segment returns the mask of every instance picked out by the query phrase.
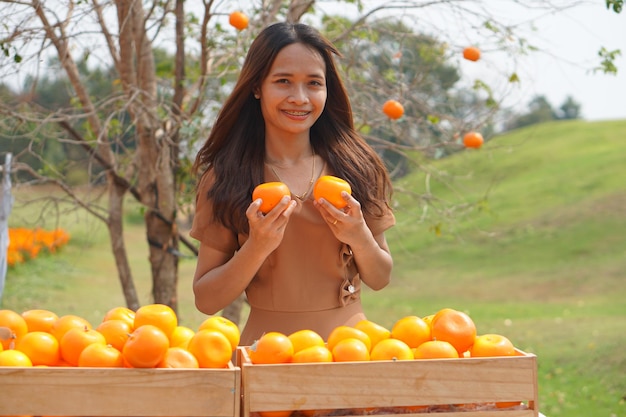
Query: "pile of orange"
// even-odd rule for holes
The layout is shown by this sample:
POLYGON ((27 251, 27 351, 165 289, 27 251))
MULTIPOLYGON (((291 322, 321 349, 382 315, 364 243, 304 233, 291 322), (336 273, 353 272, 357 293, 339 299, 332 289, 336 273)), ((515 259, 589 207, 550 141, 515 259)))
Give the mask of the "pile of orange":
POLYGON ((94 326, 84 318, 72 314, 59 316, 52 311, 38 309, 28 310, 21 313, 6 309, 0 311, 0 366, 59 366, 84 367, 168 368, 228 368, 233 353, 239 344, 240 332, 236 324, 221 316, 210 316, 196 330, 180 325, 174 309, 162 304, 150 304, 141 307, 136 311, 123 307, 115 307, 108 311, 98 325, 94 326))
POLYGON ((12 267, 18 264, 37 258, 42 251, 49 253, 54 253, 69 242, 70 237, 69 233, 60 228, 52 230, 46 230, 39 228, 34 229, 22 228, 8 228, 9 238, 9 245, 7 251, 7 262, 8 266, 12 267))
POLYGON ((266 333, 250 346, 246 348, 250 361, 254 364, 363 361, 432 359, 495 356, 511 356, 516 354, 514 344, 503 335, 491 334, 477 335, 476 323, 464 312, 450 308, 443 308, 434 314, 423 317, 412 315, 403 317, 396 321, 390 329, 369 320, 363 320, 353 326, 337 326, 325 340, 314 331, 306 329, 287 335, 277 332, 266 333))

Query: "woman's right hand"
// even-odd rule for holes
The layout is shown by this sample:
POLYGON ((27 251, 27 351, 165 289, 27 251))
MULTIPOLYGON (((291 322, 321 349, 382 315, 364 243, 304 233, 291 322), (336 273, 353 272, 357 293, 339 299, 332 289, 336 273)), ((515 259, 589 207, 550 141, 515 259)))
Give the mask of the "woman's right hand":
POLYGON ((297 202, 288 196, 284 196, 280 202, 271 210, 265 215, 259 210, 262 200, 258 199, 252 202, 246 211, 246 215, 248 219, 250 228, 248 240, 256 246, 267 250, 268 255, 279 246, 283 238, 285 229, 290 217, 297 205, 297 202))

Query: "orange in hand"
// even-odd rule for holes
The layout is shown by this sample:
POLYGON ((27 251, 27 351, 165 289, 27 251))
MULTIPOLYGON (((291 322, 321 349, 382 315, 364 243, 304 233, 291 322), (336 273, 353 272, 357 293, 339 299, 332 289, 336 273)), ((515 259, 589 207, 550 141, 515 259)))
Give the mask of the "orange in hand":
POLYGON ((382 110, 384 114, 391 119, 398 119, 403 116, 404 112, 404 108, 401 103, 396 100, 390 99, 383 104, 382 110))
POLYGON ((287 185, 281 182, 275 181, 277 182, 268 182, 260 184, 253 189, 252 198, 254 201, 260 198, 262 203, 259 209, 262 213, 266 214, 274 208, 281 200, 285 196, 290 196, 291 193, 287 185))
POLYGON ((473 61, 477 61, 480 59, 480 55, 481 55, 480 51, 477 47, 469 46, 471 47, 466 47, 463 51, 463 57, 468 60, 473 61))
POLYGON ((249 19, 245 14, 239 11, 233 11, 229 16, 229 24, 230 24, 237 29, 241 31, 248 27, 249 19))
POLYGON ((313 191, 314 198, 317 200, 323 198, 334 206, 339 209, 346 207, 347 203, 340 194, 344 191, 351 195, 351 188, 348 182, 340 178, 330 175, 326 175, 320 177, 315 183, 313 191))

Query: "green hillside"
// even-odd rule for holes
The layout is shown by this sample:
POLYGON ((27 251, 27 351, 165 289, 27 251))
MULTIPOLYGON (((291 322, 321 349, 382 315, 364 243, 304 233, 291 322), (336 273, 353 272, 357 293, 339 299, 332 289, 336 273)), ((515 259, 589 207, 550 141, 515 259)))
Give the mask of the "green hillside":
POLYGON ((411 313, 425 315, 447 306, 465 310, 475 319, 480 333, 499 332, 509 336, 518 347, 538 355, 540 371, 540 403, 542 412, 548 416, 626 415, 624 400, 626 393, 626 353, 623 347, 626 313, 626 121, 594 123, 575 121, 538 125, 497 137, 478 150, 467 150, 443 160, 425 163, 421 171, 397 183, 397 226, 387 235, 395 260, 394 282, 384 292, 368 294, 368 307, 379 321, 411 313))

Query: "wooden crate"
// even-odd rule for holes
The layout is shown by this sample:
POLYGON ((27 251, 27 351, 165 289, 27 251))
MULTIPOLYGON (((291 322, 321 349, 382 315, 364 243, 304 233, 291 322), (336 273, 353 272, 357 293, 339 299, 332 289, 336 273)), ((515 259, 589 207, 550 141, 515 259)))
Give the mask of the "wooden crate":
POLYGON ((27 368, 19 367, 0 367, 0 415, 59 416, 192 416, 215 417, 239 417, 240 409, 241 369, 231 363, 227 369, 156 369, 40 367, 27 368))
POLYGON ((249 417, 259 411, 304 410, 332 410, 327 414, 342 415, 360 415, 367 414, 397 416, 400 411, 407 415, 425 416, 423 412, 409 411, 402 407, 425 405, 439 405, 448 411, 435 413, 437 417, 538 417, 536 356, 519 351, 517 356, 508 357, 359 362, 253 365, 248 357, 245 347, 239 347, 237 364, 242 369, 242 417, 249 417), (521 407, 496 409, 493 402, 523 401, 525 405, 521 407), (471 411, 467 404, 483 404, 471 411), (466 404, 463 412, 458 404, 466 404))

